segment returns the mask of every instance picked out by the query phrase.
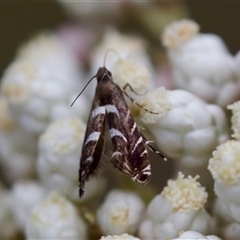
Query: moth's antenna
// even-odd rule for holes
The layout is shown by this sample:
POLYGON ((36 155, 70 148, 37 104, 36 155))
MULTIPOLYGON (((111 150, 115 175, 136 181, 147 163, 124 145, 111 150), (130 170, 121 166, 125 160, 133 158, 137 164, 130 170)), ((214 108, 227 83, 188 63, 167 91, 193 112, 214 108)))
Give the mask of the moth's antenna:
POLYGON ((104 59, 104 68, 106 64, 106 58, 108 53, 111 52, 115 53, 118 57, 120 60, 121 58, 119 54, 116 50, 112 49, 108 49, 105 54, 104 59))
POLYGON ((91 81, 96 77, 96 75, 92 77, 88 82, 80 93, 79 93, 70 106, 71 108, 73 105, 83 92, 91 81))

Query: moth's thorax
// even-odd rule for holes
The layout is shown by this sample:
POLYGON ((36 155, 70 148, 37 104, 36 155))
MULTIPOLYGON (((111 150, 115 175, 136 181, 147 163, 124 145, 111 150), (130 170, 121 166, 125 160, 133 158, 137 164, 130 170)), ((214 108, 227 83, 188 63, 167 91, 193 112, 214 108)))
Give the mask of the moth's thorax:
POLYGON ((98 85, 96 91, 99 98, 102 103, 105 101, 108 101, 108 98, 111 97, 114 90, 116 84, 113 82, 112 78, 112 74, 104 67, 100 68, 99 69, 96 76, 97 77, 98 85))

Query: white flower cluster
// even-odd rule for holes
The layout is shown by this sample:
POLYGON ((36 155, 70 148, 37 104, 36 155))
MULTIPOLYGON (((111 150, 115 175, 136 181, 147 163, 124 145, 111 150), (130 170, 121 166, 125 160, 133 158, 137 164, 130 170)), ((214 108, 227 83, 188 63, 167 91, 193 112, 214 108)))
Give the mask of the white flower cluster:
POLYGON ((167 26, 163 35, 163 44, 167 49, 170 62, 172 66, 173 78, 176 87, 187 90, 209 102, 217 104, 224 107, 238 99, 240 94, 240 87, 237 75, 237 65, 235 59, 228 51, 222 40, 217 36, 213 34, 202 34, 198 33, 199 27, 195 22, 188 20, 184 20, 172 23, 171 25, 167 26))
POLYGON ((56 192, 53 192, 43 201, 35 206, 32 212, 26 231, 27 239, 87 239, 87 228, 83 221, 77 213, 77 210, 74 205, 62 196, 56 192))
POLYGON ((134 36, 129 36, 120 34, 116 30, 112 29, 108 29, 104 34, 102 42, 94 50, 93 48, 91 63, 91 69, 92 75, 95 74, 96 70, 97 69, 104 64, 108 69, 112 69, 116 62, 120 60, 131 59, 144 66, 150 71, 154 68, 153 67, 151 62, 146 52, 146 42, 141 38, 134 36), (103 61, 103 56, 105 56, 106 52, 111 50, 115 51, 117 52, 109 52, 106 58, 104 63, 103 61))
MULTIPOLYGON (((79 119, 75 117, 71 117, 59 120, 52 123, 41 136, 39 140, 39 153, 37 163, 38 174, 44 186, 49 189, 55 190, 74 201, 79 199, 77 185, 78 187, 78 170, 79 164, 78 160, 81 153, 81 147, 83 142, 86 125, 79 119)), ((87 182, 86 193, 83 198, 83 200, 91 197, 93 193, 99 192, 104 185, 104 182, 102 178, 96 178, 91 182, 87 182)))
POLYGON ((215 225, 214 221, 203 207, 208 195, 205 190, 197 181, 198 177, 192 178, 190 175, 188 178, 184 178, 183 174, 179 172, 177 180, 168 180, 168 185, 163 189, 162 193, 156 196, 150 203, 147 209, 147 217, 140 226, 139 233, 141 239, 167 239, 176 237, 181 231, 194 230, 204 233, 208 233, 214 231, 215 225))
POLYGON ((213 153, 209 163, 208 169, 209 169, 214 179, 214 190, 218 197, 217 204, 215 208, 215 213, 221 221, 223 226, 221 231, 224 238, 229 239, 238 239, 240 232, 240 200, 239 196, 240 182, 240 139, 239 120, 240 106, 238 101, 227 107, 231 110, 233 114, 231 119, 232 125, 233 134, 231 135, 236 139, 232 140, 229 140, 219 145, 213 153))
POLYGON ((208 168, 210 171, 214 179, 214 188, 216 193, 221 200, 226 204, 230 211, 233 217, 236 221, 240 222, 240 200, 239 196, 240 186, 240 142, 233 140, 229 140, 217 147, 217 148, 213 153, 213 157, 210 159, 208 168))
POLYGON ((157 146, 164 151, 166 155, 173 159, 180 161, 184 165, 191 168, 202 167, 206 167, 208 161, 212 152, 218 144, 222 142, 228 138, 228 131, 226 118, 224 112, 219 106, 206 103, 192 94, 183 90, 167 90, 163 88, 158 88, 147 93, 140 103, 143 107, 157 114, 153 114, 141 109, 141 119, 148 127, 148 128, 155 137, 157 146))
POLYGON ((99 209, 97 213, 97 217, 98 223, 103 233, 108 234, 121 234, 125 232, 132 233, 136 232, 138 226, 142 218, 144 211, 144 205, 141 199, 137 195, 130 192, 125 192, 114 190, 113 189, 106 197, 105 201, 99 209))
POLYGON ((38 134, 42 132, 51 121, 71 115, 85 116, 88 104, 82 95, 80 110, 75 108, 69 108, 74 96, 76 95, 76 91, 81 83, 80 79, 82 78, 81 73, 79 70, 77 61, 74 56, 63 44, 55 34, 41 34, 21 48, 14 62, 6 70, 2 79, 1 91, 3 95, 8 101, 11 113, 21 128, 31 133, 38 134))

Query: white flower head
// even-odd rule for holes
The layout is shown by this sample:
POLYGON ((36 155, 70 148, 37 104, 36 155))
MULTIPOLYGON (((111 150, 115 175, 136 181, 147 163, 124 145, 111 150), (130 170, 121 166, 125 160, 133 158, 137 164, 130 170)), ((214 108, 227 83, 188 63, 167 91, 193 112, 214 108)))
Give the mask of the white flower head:
POLYGON ((176 90, 170 91, 163 88, 159 88, 149 92, 138 102, 145 108, 157 114, 150 113, 142 109, 140 112, 140 120, 143 121, 154 136, 158 147, 168 156, 173 159, 178 159, 182 164, 191 168, 201 167, 206 167, 208 159, 210 158, 212 152, 217 145, 228 138, 228 131, 226 117, 222 109, 216 105, 209 105, 204 102, 192 94, 183 90, 176 90))
POLYGON ((130 59, 123 59, 125 60, 121 60, 117 61, 113 68, 112 73, 114 81, 122 88, 127 84, 129 84, 133 87, 134 91, 139 92, 137 93, 145 92, 148 90, 150 82, 150 74, 148 70, 142 65, 130 59))
MULTIPOLYGON (((52 123, 41 136, 39 142, 39 153, 37 165, 39 175, 44 185, 50 189, 57 189, 61 193, 75 201, 79 199, 78 194, 78 179, 79 159, 83 142, 86 126, 81 120, 75 117, 63 119, 52 123)), ((86 185, 86 194, 83 199, 91 196, 95 193, 102 189, 105 181, 99 178, 89 183, 89 189, 86 185), (98 187, 94 186, 99 183, 98 187)))
POLYGON ((176 180, 168 180, 168 184, 163 190, 161 194, 172 206, 174 211, 184 212, 185 211, 202 209, 207 200, 208 195, 204 187, 201 187, 200 183, 196 181, 199 177, 198 175, 194 178, 190 176, 187 177, 189 178, 184 178, 184 175, 180 172, 176 180))
POLYGON ((229 140, 219 145, 213 153, 213 157, 209 160, 209 164, 208 168, 210 171, 213 177, 216 181, 225 183, 226 184, 234 184, 240 181, 240 142, 232 140, 229 140))
POLYGON ((145 66, 148 70, 152 70, 152 65, 148 56, 146 52, 146 44, 143 39, 138 37, 134 36, 123 35, 112 29, 108 29, 105 33, 102 40, 99 45, 98 44, 92 53, 91 70, 92 74, 95 74, 97 69, 104 64, 107 68, 111 71, 116 62, 120 60, 131 59, 145 66), (109 51, 106 57, 105 62, 104 61, 104 56, 106 55, 107 51, 109 51), (117 52, 110 52, 111 49, 117 52))
POLYGON ((106 236, 103 236, 99 239, 102 240, 141 240, 138 238, 133 236, 126 233, 125 233, 121 235, 109 235, 105 237, 106 236))
POLYGON ((230 211, 233 217, 236 221, 240 222, 240 200, 239 196, 240 186, 240 142, 232 140, 230 140, 223 143, 219 146, 217 148, 213 153, 213 157, 209 161, 208 169, 209 169, 214 179, 214 188, 217 195, 226 205, 230 211))
POLYGON ((15 183, 10 193, 11 201, 10 200, 12 211, 17 222, 22 229, 24 229, 28 221, 31 212, 34 206, 45 198, 47 194, 47 191, 39 183, 31 181, 22 180, 15 183))
POLYGON ((238 101, 234 103, 230 105, 229 104, 227 108, 231 110, 232 110, 232 115, 231 120, 233 133, 232 136, 233 137, 237 140, 239 141, 240 139, 240 101, 238 101))
POLYGON ((179 238, 178 238, 172 240, 182 239, 186 239, 191 240, 196 239, 205 240, 203 239, 214 240, 222 240, 219 237, 212 235, 205 236, 202 234, 198 232, 194 231, 185 231, 187 232, 183 232, 180 236, 179 238))
POLYGON ((139 100, 140 105, 144 108, 152 112, 159 113, 157 114, 153 114, 146 112, 143 108, 141 111, 142 118, 141 119, 144 123, 149 124, 153 124, 160 120, 163 117, 171 110, 172 106, 171 102, 169 100, 169 96, 168 91, 164 88, 162 87, 155 90, 151 91, 146 94, 142 100, 139 100))
POLYGON ((41 33, 31 39, 21 47, 17 53, 17 59, 27 59, 39 64, 42 66, 51 67, 54 71, 58 68, 65 72, 73 71, 73 73, 78 70, 79 64, 76 58, 60 38, 57 34, 47 32, 41 33))
POLYGON ((74 205, 58 193, 52 192, 47 198, 35 206, 30 217, 27 228, 26 233, 27 239, 87 239, 87 227, 79 215, 77 210, 74 205))
POLYGON ((166 31, 164 37, 169 59, 172 66, 173 80, 176 87, 187 90, 209 102, 217 104, 224 107, 238 99, 240 88, 237 77, 237 69, 235 60, 228 51, 224 43, 218 36, 211 34, 197 34, 197 30, 196 23, 187 21, 180 22, 176 23, 169 27, 168 31, 166 31))
POLYGON ((48 35, 40 35, 21 49, 16 59, 6 70, 3 76, 1 89, 3 94, 9 103, 10 110, 16 121, 24 130, 36 134, 41 133, 50 122, 57 118, 76 115, 82 112, 81 116, 85 115, 85 106, 80 110, 76 111, 76 108, 70 108, 71 101, 76 90, 81 88, 81 75, 79 70, 77 67, 77 62, 74 56, 67 50, 65 46, 58 41, 56 36, 48 35))
POLYGON ((166 27, 163 33, 162 40, 163 47, 164 46, 168 48, 175 48, 184 43, 190 39, 194 37, 198 34, 200 26, 195 22, 191 20, 190 20, 185 19, 180 21, 171 23, 171 24, 166 27))
POLYGON ((177 237, 181 231, 192 230, 199 231, 203 233, 207 233, 213 230, 215 224, 214 222, 204 208, 204 204, 207 198, 207 194, 205 190, 197 181, 197 177, 193 178, 190 175, 188 178, 184 178, 183 174, 179 173, 177 180, 169 180, 167 185, 162 192, 153 199, 148 206, 147 211, 147 216, 140 226, 139 230, 140 238, 145 239, 169 239, 177 237))
POLYGON ((122 234, 126 232, 130 233, 130 234, 135 232, 141 220, 144 209, 144 205, 141 199, 135 194, 130 192, 126 192, 114 190, 112 190, 107 196, 104 202, 98 210, 97 215, 97 220, 99 225, 101 229, 104 234, 122 234))

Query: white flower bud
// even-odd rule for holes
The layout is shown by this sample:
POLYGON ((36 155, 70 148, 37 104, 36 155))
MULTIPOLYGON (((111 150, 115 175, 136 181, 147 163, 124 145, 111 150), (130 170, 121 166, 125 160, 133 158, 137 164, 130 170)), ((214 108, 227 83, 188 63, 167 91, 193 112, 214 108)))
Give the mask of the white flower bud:
MULTIPOLYGON (((41 136, 39 142, 39 153, 37 165, 39 176, 45 186, 50 189, 54 189, 75 201, 79 200, 78 191, 78 176, 79 162, 86 126, 81 120, 75 117, 59 120, 52 123, 41 136)), ((86 193, 82 199, 86 199, 100 191, 104 184, 102 179, 98 178, 88 183, 86 187, 86 193)))
POLYGON ((229 209, 233 217, 236 221, 240 222, 240 200, 239 196, 240 186, 240 142, 232 140, 229 140, 219 145, 213 153, 213 157, 209 161, 208 169, 209 169, 214 179, 214 188, 217 195, 226 205, 229 209))
POLYGON ((183 233, 182 233, 179 238, 178 238, 172 240, 182 239, 186 239, 191 240, 196 239, 205 240, 203 239, 214 240, 222 240, 218 237, 213 235, 205 236, 202 234, 198 232, 194 231, 187 231, 183 233))
POLYGON ((228 138, 228 131, 226 118, 222 109, 215 105, 209 105, 204 102, 190 93, 183 90, 178 90, 168 91, 163 88, 159 88, 149 92, 139 102, 144 108, 159 114, 153 114, 148 112, 143 109, 140 111, 142 121, 146 124, 148 128, 154 136, 158 146, 165 154, 171 158, 180 160, 182 164, 190 168, 202 167, 206 167, 208 159, 210 158, 212 152, 217 145, 228 138))
POLYGON ((46 199, 35 206, 30 217, 26 232, 27 239, 87 239, 87 228, 85 224, 78 214, 77 209, 71 203, 58 193, 52 192, 46 199))
POLYGON ((102 40, 98 46, 94 49, 92 54, 91 69, 92 75, 96 73, 96 71, 99 67, 105 65, 111 71, 118 60, 122 59, 131 59, 141 64, 146 67, 150 72, 153 68, 150 60, 146 52, 146 44, 143 39, 133 36, 123 35, 112 29, 108 29, 105 33, 102 40), (104 64, 104 57, 108 50, 112 50, 117 52, 109 52, 106 57, 106 61, 104 64))
POLYGON ((85 116, 86 107, 76 110, 76 108, 69 108, 75 92, 82 88, 81 78, 79 70, 77 67, 77 61, 67 48, 59 41, 55 35, 48 35, 40 35, 21 49, 16 60, 6 69, 2 79, 2 92, 10 104, 10 110, 18 124, 26 131, 37 134, 41 133, 50 122, 55 119, 61 117, 81 115, 85 116))
POLYGON ((133 193, 113 190, 107 196, 104 202, 98 210, 97 215, 97 220, 99 225, 101 229, 104 234, 122 234, 126 232, 131 234, 135 232, 141 220, 144 210, 144 205, 142 201, 138 196, 133 193))
POLYGON ((36 182, 30 181, 18 181, 20 182, 16 182, 11 190, 10 195, 11 199, 10 204, 11 202, 11 208, 14 216, 19 226, 23 229, 24 229, 28 221, 31 212, 34 206, 45 198, 47 194, 47 191, 40 185, 36 182))
POLYGON ((225 107, 239 98, 240 90, 237 77, 237 69, 235 60, 228 51, 224 43, 218 36, 211 34, 197 34, 198 30, 198 26, 195 22, 188 20, 184 20, 179 22, 171 24, 165 31, 163 35, 164 45, 167 47, 169 59, 172 66, 173 76, 173 80, 177 88, 181 88, 189 91, 209 102, 225 107))
POLYGON ((176 48, 180 45, 186 42, 190 39, 194 37, 198 34, 200 28, 198 24, 191 20, 183 19, 185 20, 183 20, 176 22, 173 23, 167 26, 163 34, 162 39, 162 43, 164 47, 171 48, 176 48))
MULTIPOLYGON (((0 233, 0 239, 15 239, 16 237, 15 235, 19 230, 18 226, 16 222, 12 213, 11 204, 11 198, 8 191, 3 188, 1 184, 0 187, 0 226, 1 224, 0 233)), ((17 204, 19 203, 15 202, 16 205, 19 205, 17 204)))
POLYGON ((205 234, 214 230, 214 222, 204 208, 204 204, 207 199, 207 194, 205 190, 197 181, 198 176, 193 179, 190 175, 188 178, 184 178, 183 174, 179 173, 177 180, 169 180, 167 185, 164 189, 161 194, 157 195, 150 203, 147 209, 147 217, 140 226, 139 230, 139 234, 142 239, 169 239, 177 237, 181 231, 192 230, 198 231, 205 234))
POLYGON ((99 239, 101 240, 140 240, 139 238, 132 236, 128 234, 125 233, 121 235, 109 235, 105 237, 103 236, 99 239))
POLYGON ((150 82, 150 74, 148 70, 142 65, 130 59, 127 59, 123 60, 119 60, 114 66, 112 71, 113 79, 122 89, 127 83, 131 85, 134 90, 138 93, 146 92, 148 90, 150 82))

